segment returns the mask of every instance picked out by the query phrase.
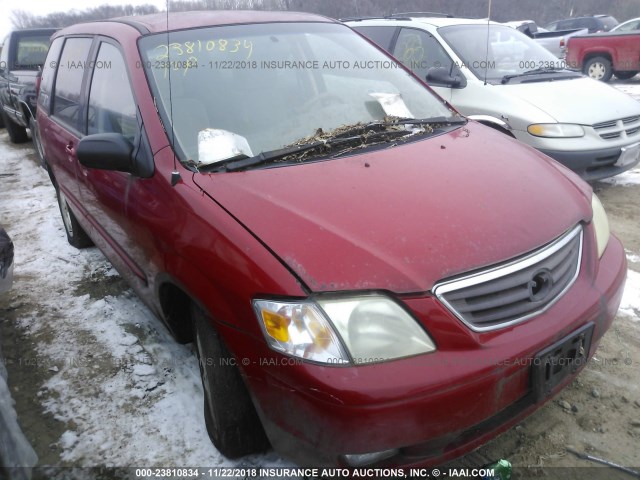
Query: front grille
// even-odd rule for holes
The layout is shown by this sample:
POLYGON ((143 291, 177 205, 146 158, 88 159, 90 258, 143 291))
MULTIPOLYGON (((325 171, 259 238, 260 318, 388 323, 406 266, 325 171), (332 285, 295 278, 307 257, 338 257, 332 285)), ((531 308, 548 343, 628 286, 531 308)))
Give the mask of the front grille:
POLYGON ((517 260, 490 268, 459 278, 437 284, 432 291, 438 299, 462 321, 474 331, 486 331, 501 328, 519 323, 543 312, 559 299, 569 288, 578 276, 582 252, 583 228, 579 225, 551 243, 517 260))
POLYGON ((603 140, 610 140, 638 135, 640 131, 640 116, 633 116, 617 120, 613 120, 599 123, 592 126, 603 140))

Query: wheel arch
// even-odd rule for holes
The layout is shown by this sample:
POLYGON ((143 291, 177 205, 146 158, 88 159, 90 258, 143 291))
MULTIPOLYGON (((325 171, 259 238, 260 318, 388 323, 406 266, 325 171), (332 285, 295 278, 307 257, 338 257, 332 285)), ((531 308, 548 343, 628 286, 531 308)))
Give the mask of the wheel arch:
POLYGON ((19 101, 20 107, 22 111, 26 127, 29 128, 29 123, 30 119, 35 117, 35 115, 31 108, 28 104, 24 99, 20 99, 19 101))
POLYGON ((473 120, 486 126, 492 128, 513 138, 516 138, 514 134, 512 133, 512 129, 510 125, 504 121, 495 117, 488 115, 472 115, 468 117, 468 118, 473 120))
POLYGON ((602 57, 606 59, 611 62, 613 61, 611 53, 608 51, 591 51, 587 53, 586 53, 584 57, 584 59, 582 63, 583 65, 583 69, 587 62, 594 58, 598 57, 602 57))
POLYGON ((178 343, 185 344, 194 340, 193 321, 191 310, 192 303, 199 305, 204 311, 208 310, 190 294, 186 288, 173 278, 166 274, 160 275, 157 290, 157 295, 162 315, 162 319, 178 343))

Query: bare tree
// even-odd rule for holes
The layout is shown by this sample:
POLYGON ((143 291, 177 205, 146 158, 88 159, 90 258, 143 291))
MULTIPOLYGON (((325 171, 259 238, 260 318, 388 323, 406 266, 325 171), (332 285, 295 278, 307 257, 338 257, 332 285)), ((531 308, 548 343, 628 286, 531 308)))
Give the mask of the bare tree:
POLYGON ((11 12, 10 19, 13 26, 17 29, 21 29, 28 28, 33 24, 34 20, 34 15, 23 10, 15 10, 11 12))
MULTIPOLYGON (((393 13, 410 12, 437 12, 466 17, 484 18, 488 16, 489 0, 396 0, 392 2, 385 0, 169 0, 169 10, 173 12, 195 10, 250 9, 257 10, 287 10, 311 12, 335 18, 341 18, 355 16, 385 16, 393 13)), ((573 16, 602 13, 611 14, 621 21, 640 15, 640 0, 492 0, 491 19, 499 21, 530 19, 542 25, 554 20, 573 16)), ((25 28, 45 26, 61 27, 84 21, 95 20, 119 16, 139 15, 159 12, 154 5, 135 6, 125 5, 118 6, 106 4, 80 11, 58 12, 43 16, 36 16, 22 10, 16 10, 11 13, 11 20, 15 28, 25 28)))
POLYGON ((18 29, 44 27, 63 27, 81 22, 103 19, 122 16, 127 16, 153 13, 157 13, 158 9, 154 6, 149 4, 134 7, 131 5, 121 5, 117 6, 104 4, 96 7, 84 10, 73 10, 66 12, 56 12, 42 16, 36 16, 30 13, 20 10, 15 10, 11 12, 11 20, 14 28, 18 29))

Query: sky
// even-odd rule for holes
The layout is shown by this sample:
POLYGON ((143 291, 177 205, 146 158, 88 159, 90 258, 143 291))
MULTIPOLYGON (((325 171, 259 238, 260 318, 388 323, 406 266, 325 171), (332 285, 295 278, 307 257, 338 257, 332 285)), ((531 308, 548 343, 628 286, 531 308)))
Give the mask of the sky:
POLYGON ((8 0, 0 0, 0 43, 13 27, 11 23, 11 12, 14 10, 22 10, 40 16, 55 12, 64 11, 69 11, 73 9, 80 10, 84 10, 106 4, 113 5, 118 5, 129 4, 135 6, 145 4, 149 4, 154 5, 160 9, 164 9, 166 4, 165 0, 124 0, 120 1, 116 0, 59 0, 52 2, 49 0, 22 0, 18 1, 8 0))

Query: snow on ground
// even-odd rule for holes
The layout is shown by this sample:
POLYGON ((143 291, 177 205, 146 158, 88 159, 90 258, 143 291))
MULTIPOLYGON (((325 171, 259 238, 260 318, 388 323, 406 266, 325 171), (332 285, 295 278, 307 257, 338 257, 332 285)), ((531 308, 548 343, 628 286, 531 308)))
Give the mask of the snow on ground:
POLYGON ((246 466, 253 465, 283 467, 292 465, 272 453, 244 458, 238 462, 228 460, 215 450, 207 434, 202 411, 203 396, 196 356, 191 347, 177 344, 154 316, 131 291, 99 299, 73 293, 78 285, 93 275, 105 277, 117 274, 96 247, 79 251, 67 243, 53 189, 45 172, 26 156, 25 152, 9 147, 6 132, 0 133, 0 174, 13 174, 2 178, 0 194, 0 217, 15 245, 14 289, 5 295, 28 296, 39 306, 30 315, 20 319, 20 326, 37 340, 38 364, 52 374, 38 394, 47 410, 69 427, 58 441, 62 461, 81 466, 246 466))
POLYGON ((627 278, 624 292, 620 307, 619 312, 628 315, 635 321, 640 321, 640 273, 634 271, 629 269, 627 272, 627 278))
POLYGON ((613 185, 628 186, 636 185, 640 185, 640 166, 622 173, 613 177, 602 180, 599 181, 606 183, 613 185))

